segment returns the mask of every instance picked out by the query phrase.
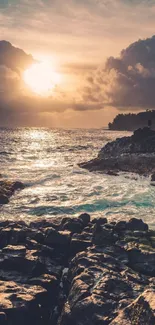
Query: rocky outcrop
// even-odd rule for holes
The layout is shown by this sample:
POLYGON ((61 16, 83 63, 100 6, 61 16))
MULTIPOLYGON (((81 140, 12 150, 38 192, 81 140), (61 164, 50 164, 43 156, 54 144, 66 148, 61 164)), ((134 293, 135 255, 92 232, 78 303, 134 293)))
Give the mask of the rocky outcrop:
POLYGON ((24 188, 24 184, 22 182, 16 181, 15 182, 4 180, 0 180, 0 205, 5 204, 7 204, 9 202, 9 198, 13 195, 15 191, 20 190, 24 188))
POLYGON ((155 131, 151 130, 147 128, 136 130, 131 137, 127 137, 119 138, 114 141, 107 144, 101 150, 97 158, 85 163, 81 163, 79 167, 85 168, 91 171, 98 171, 113 175, 117 175, 119 171, 127 172, 131 172, 140 174, 147 175, 155 173, 155 131))
POLYGON ((106 218, 93 219, 87 214, 83 214, 77 218, 72 219, 66 218, 53 218, 45 220, 39 219, 28 224, 22 221, 16 222, 6 221, 0 222, 0 324, 8 325, 13 324, 19 325, 36 324, 41 325, 45 324, 60 325, 88 325, 115 324, 119 325, 130 324, 139 325, 144 323, 150 325, 154 323, 155 312, 154 308, 155 294, 155 231, 150 229, 142 220, 132 219, 128 222, 124 221, 108 223, 106 218))
POLYGON ((140 296, 130 305, 126 308, 125 308, 123 312, 120 312, 119 316, 110 324, 112 325, 126 325, 126 324, 130 325, 134 324, 145 325, 151 325, 155 324, 155 290, 151 289, 147 290, 140 296))

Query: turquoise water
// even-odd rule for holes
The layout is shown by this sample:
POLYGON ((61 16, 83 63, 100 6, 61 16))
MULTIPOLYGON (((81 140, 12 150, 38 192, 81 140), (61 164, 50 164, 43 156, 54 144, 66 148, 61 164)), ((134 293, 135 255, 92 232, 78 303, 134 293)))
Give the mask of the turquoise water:
POLYGON ((0 208, 0 214, 1 218, 19 218, 28 220, 39 217, 66 216, 75 216, 84 211, 88 212, 93 216, 107 216, 110 220, 127 219, 133 217, 138 217, 142 218, 153 226, 155 226, 155 187, 150 186, 150 182, 149 178, 123 174, 118 177, 103 175, 104 174, 91 173, 78 167, 78 163, 91 159, 96 156, 98 152, 107 142, 132 133, 126 132, 112 132, 100 129, 94 130, 64 130, 37 128, 21 128, 13 130, 7 129, 0 129, 0 152, 1 174, 8 179, 21 180, 26 184, 26 188, 12 197, 9 204, 0 208))

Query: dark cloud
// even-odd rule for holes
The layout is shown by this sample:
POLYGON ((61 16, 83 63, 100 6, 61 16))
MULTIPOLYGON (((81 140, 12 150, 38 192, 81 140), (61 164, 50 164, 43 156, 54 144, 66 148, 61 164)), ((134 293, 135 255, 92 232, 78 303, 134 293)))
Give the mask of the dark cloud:
MULTIPOLYGON (((23 125, 36 123, 42 120, 44 115, 51 116, 51 113, 58 112, 63 112, 67 110, 73 110, 82 112, 100 110, 107 106, 111 106, 119 109, 128 110, 151 108, 155 110, 155 35, 151 38, 137 41, 121 52, 119 58, 109 57, 103 67, 94 70, 94 66, 87 66, 86 69, 90 72, 87 79, 87 83, 80 93, 79 89, 72 99, 60 89, 56 88, 51 97, 45 98, 36 95, 30 92, 24 83, 21 74, 28 66, 35 62, 34 58, 23 51, 13 46, 8 42, 4 41, 0 41, 0 125, 23 125)), ((84 71, 86 67, 80 66, 74 66, 74 70, 80 71, 84 71)))
POLYGON ((35 61, 32 56, 27 54, 21 49, 15 47, 9 42, 2 40, 4 41, 0 41, 0 65, 3 65, 10 69, 11 69, 14 71, 24 70, 25 69, 33 63, 35 62, 35 61))
POLYGON ((155 108, 155 95, 154 97, 155 89, 155 36, 144 40, 140 40, 130 45, 129 47, 122 51, 119 58, 110 57, 107 60, 104 67, 97 70, 87 80, 88 84, 83 93, 83 97, 87 102, 94 101, 107 105, 114 106, 120 109, 136 109, 155 108))

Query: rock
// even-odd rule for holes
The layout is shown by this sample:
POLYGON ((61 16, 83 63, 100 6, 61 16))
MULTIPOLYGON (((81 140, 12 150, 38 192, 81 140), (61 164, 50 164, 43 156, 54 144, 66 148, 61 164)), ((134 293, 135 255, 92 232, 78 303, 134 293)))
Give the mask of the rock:
POLYGON ((155 290, 149 289, 148 289, 141 295, 130 305, 124 309, 124 311, 119 314, 111 324, 112 325, 127 325, 125 324, 132 325, 151 325, 155 324, 155 290))
POLYGON ((81 220, 85 227, 89 224, 90 220, 90 215, 86 213, 84 213, 80 215, 79 218, 81 220))
POLYGON ((7 204, 9 201, 8 197, 6 195, 2 194, 0 194, 0 204, 7 204))
POLYGON ((74 256, 79 252, 87 250, 85 249, 91 246, 92 242, 92 235, 88 233, 83 232, 82 234, 74 234, 71 239, 70 250, 71 256, 74 256))
POLYGON ((128 263, 127 252, 119 247, 116 248, 112 246, 110 248, 98 247, 93 246, 85 251, 76 255, 76 256, 71 262, 69 266, 68 281, 69 293, 58 322, 59 325, 78 324, 84 324, 88 325, 99 324, 110 324, 117 316, 119 310, 127 306, 143 291, 144 285, 148 285, 148 279, 143 279, 122 263, 128 263))
POLYGON ((5 313, 4 312, 0 312, 0 325, 3 325, 7 324, 7 317, 5 313))
POLYGON ((119 173, 117 173, 111 170, 110 169, 107 173, 107 175, 112 176, 119 176, 119 173))
POLYGON ((127 250, 128 254, 129 262, 130 267, 136 271, 146 275, 155 277, 155 252, 150 252, 142 251, 138 249, 134 248, 127 250))
POLYGON ((17 182, 13 182, 12 185, 12 190, 15 191, 20 189, 24 189, 25 186, 24 185, 22 182, 16 181, 17 182))
POLYGON ((155 283, 155 252, 153 247, 155 234, 155 230, 149 230, 146 224, 138 219, 132 219, 128 222, 108 223, 107 219, 102 218, 91 220, 87 215, 74 219, 65 218, 58 221, 51 221, 39 220, 33 221, 30 225, 20 221, 1 221, 0 227, 0 324, 8 325, 12 324, 19 325, 36 324, 41 325, 45 324, 60 325, 79 325, 122 324, 126 317, 126 324, 133 324, 141 325, 143 317, 146 323, 153 320, 152 315, 154 311, 153 307, 155 283), (64 225, 75 226, 76 231, 77 224, 82 225, 82 231, 78 232, 62 230, 64 225), (150 290, 152 294, 144 293, 146 289, 150 290))
POLYGON ((6 180, 1 180, 0 183, 0 204, 7 204, 9 202, 9 198, 13 195, 15 191, 19 189, 23 189, 24 188, 24 184, 20 182, 16 181, 17 182, 10 182, 6 180))
POLYGON ((81 219, 76 218, 70 219, 72 218, 68 218, 67 220, 62 222, 61 229, 61 230, 65 230, 69 231, 73 234, 74 233, 81 233, 84 227, 84 225, 81 219))
POLYGON ((140 219, 132 218, 126 225, 126 229, 134 231, 134 230, 147 231, 148 231, 148 225, 145 223, 140 219))
POLYGON ((79 164, 80 167, 88 169, 90 171, 97 171, 112 175, 113 176, 118 175, 119 171, 135 173, 142 175, 146 175, 155 174, 155 131, 151 130, 147 127, 145 128, 136 130, 132 136, 128 137, 119 138, 112 142, 106 144, 101 150, 98 155, 98 157, 90 161, 79 164))
POLYGON ((126 230, 127 226, 127 222, 125 221, 120 221, 116 223, 115 227, 115 231, 119 232, 122 231, 126 230))
POLYGON ((107 222, 107 218, 103 218, 102 217, 98 218, 93 218, 92 223, 95 224, 102 225, 107 224, 108 220, 107 222))
POLYGON ((155 180, 155 174, 154 172, 151 176, 151 181, 154 182, 155 180))
POLYGON ((61 246, 64 247, 69 245, 70 241, 70 232, 66 231, 58 231, 51 227, 52 228, 48 228, 46 233, 45 244, 49 245, 53 247, 57 246, 61 246))
POLYGON ((96 224, 96 226, 95 226, 92 240, 93 244, 98 245, 112 245, 110 244, 114 242, 114 239, 112 231, 102 227, 100 224, 96 224))
POLYGON ((32 324, 34 320, 37 321, 37 324, 41 324, 42 320, 42 308, 38 307, 41 306, 46 298, 46 290, 41 287, 37 286, 21 285, 17 284, 14 282, 8 282, 0 281, 0 308, 1 312, 0 317, 0 324, 20 324, 27 325, 28 323, 32 324))

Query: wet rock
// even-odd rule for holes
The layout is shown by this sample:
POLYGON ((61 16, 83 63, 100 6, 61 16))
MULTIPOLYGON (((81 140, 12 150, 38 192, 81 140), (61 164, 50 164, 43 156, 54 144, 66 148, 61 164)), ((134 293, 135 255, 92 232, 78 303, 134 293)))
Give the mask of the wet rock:
POLYGON ((9 201, 8 197, 4 194, 0 194, 0 204, 7 204, 9 201))
POLYGON ((83 234, 74 234, 71 239, 70 250, 71 257, 72 256, 74 256, 79 252, 87 250, 85 249, 91 246, 92 238, 91 234, 85 233, 81 233, 83 234))
POLYGON ((10 182, 6 180, 1 180, 0 183, 0 202, 1 206, 3 204, 7 204, 9 202, 9 198, 13 195, 15 191, 20 189, 20 190, 24 188, 24 184, 20 182, 16 181, 17 182, 10 182))
POLYGON ((126 324, 130 325, 134 324, 135 325, 151 325, 155 324, 155 291, 151 289, 148 289, 141 295, 130 305, 116 317, 116 319, 110 324, 113 325, 126 325, 126 324))
POLYGON ((109 244, 114 243, 114 239, 113 232, 112 233, 111 229, 107 229, 103 227, 99 224, 97 223, 94 229, 93 237, 92 240, 93 244, 98 245, 111 245, 109 244))
POLYGON ((112 246, 107 248, 94 246, 90 249, 88 249, 84 252, 77 254, 75 258, 70 263, 68 276, 69 288, 69 294, 58 322, 59 325, 78 324, 110 324, 116 317, 119 309, 126 307, 143 291, 144 286, 148 284, 147 279, 142 279, 124 265, 124 262, 128 264, 127 252, 119 247, 116 249, 112 246))
POLYGON ((155 182, 155 174, 154 172, 151 176, 151 181, 154 182, 155 182))
POLYGON ((80 164, 80 167, 88 169, 90 171, 97 171, 105 173, 109 173, 114 175, 118 173, 119 171, 136 173, 142 175, 146 175, 155 174, 155 131, 151 130, 147 127, 145 128, 136 130, 132 136, 128 137, 119 138, 112 142, 108 143, 103 147, 99 153, 97 158, 80 164))
POLYGON ((0 325, 3 325, 7 324, 7 317, 5 313, 4 312, 0 312, 0 325))
POLYGON ((21 323, 26 325, 29 322, 31 325, 36 320, 38 324, 42 324, 42 312, 40 307, 43 303, 46 298, 46 290, 41 287, 37 286, 21 285, 17 284, 14 282, 8 282, 0 281, 0 309, 1 311, 0 320, 7 320, 7 324, 19 324, 21 323))
POLYGON ((132 218, 126 225, 126 229, 134 231, 134 230, 147 231, 148 231, 148 225, 145 223, 140 219, 132 218))
POLYGON ((82 218, 77 219, 79 218, 72 218, 74 219, 68 218, 67 220, 63 221, 61 226, 61 230, 65 230, 69 231, 73 234, 74 233, 81 233, 84 227, 84 224, 82 220, 80 219, 82 218))
POLYGON ((95 224, 102 225, 107 224, 108 220, 107 222, 107 218, 103 218, 102 217, 98 218, 93 218, 92 223, 95 224))
POLYGON ((84 213, 80 215, 79 218, 81 220, 85 227, 89 224, 90 220, 90 215, 86 213, 84 213))
POLYGON ((140 249, 132 248, 134 249, 129 249, 128 252, 129 264, 131 268, 138 272, 151 276, 155 276, 155 253, 153 252, 149 252, 138 250, 140 249))
POLYGON ((127 226, 127 222, 125 221, 120 221, 118 222, 117 222, 115 226, 115 230, 118 232, 126 230, 127 226))
POLYGON ((119 176, 119 173, 109 170, 107 173, 107 175, 112 176, 119 176))
POLYGON ((69 245, 70 241, 70 232, 66 231, 58 231, 53 228, 48 228, 46 232, 45 243, 45 244, 49 245, 53 247, 57 245, 58 246, 64 246, 64 247, 69 245))
POLYGON ((25 187, 23 183, 18 181, 14 182, 12 184, 12 190, 15 191, 20 189, 24 189, 25 187))
MULTIPOLYGON (((58 325, 79 325, 110 324, 120 317, 124 317, 124 310, 128 311, 135 321, 135 311, 138 310, 138 318, 143 308, 145 316, 150 315, 153 309, 150 303, 154 299, 155 277, 155 252, 153 247, 155 234, 154 230, 149 230, 141 220, 132 219, 128 222, 108 223, 107 219, 101 218, 92 220, 86 215, 81 218, 75 218, 73 223, 67 217, 63 220, 47 222, 42 220, 34 221, 29 225, 23 222, 13 221, 4 221, 0 223, 0 314, 0 323, 8 325, 13 324, 18 325, 35 324, 42 325, 47 324, 58 325), (135 308, 129 309, 134 304, 136 298, 143 294, 148 287, 153 292, 148 304, 144 303, 139 309, 141 301, 135 304, 135 308), (73 225, 82 224, 82 231, 78 232, 62 230, 63 225, 73 225)), ((128 314, 126 314, 127 320, 126 324, 130 324, 128 320, 128 314)), ((146 325, 148 320, 144 317, 146 325)), ((117 320, 116 325, 121 324, 117 320)))

